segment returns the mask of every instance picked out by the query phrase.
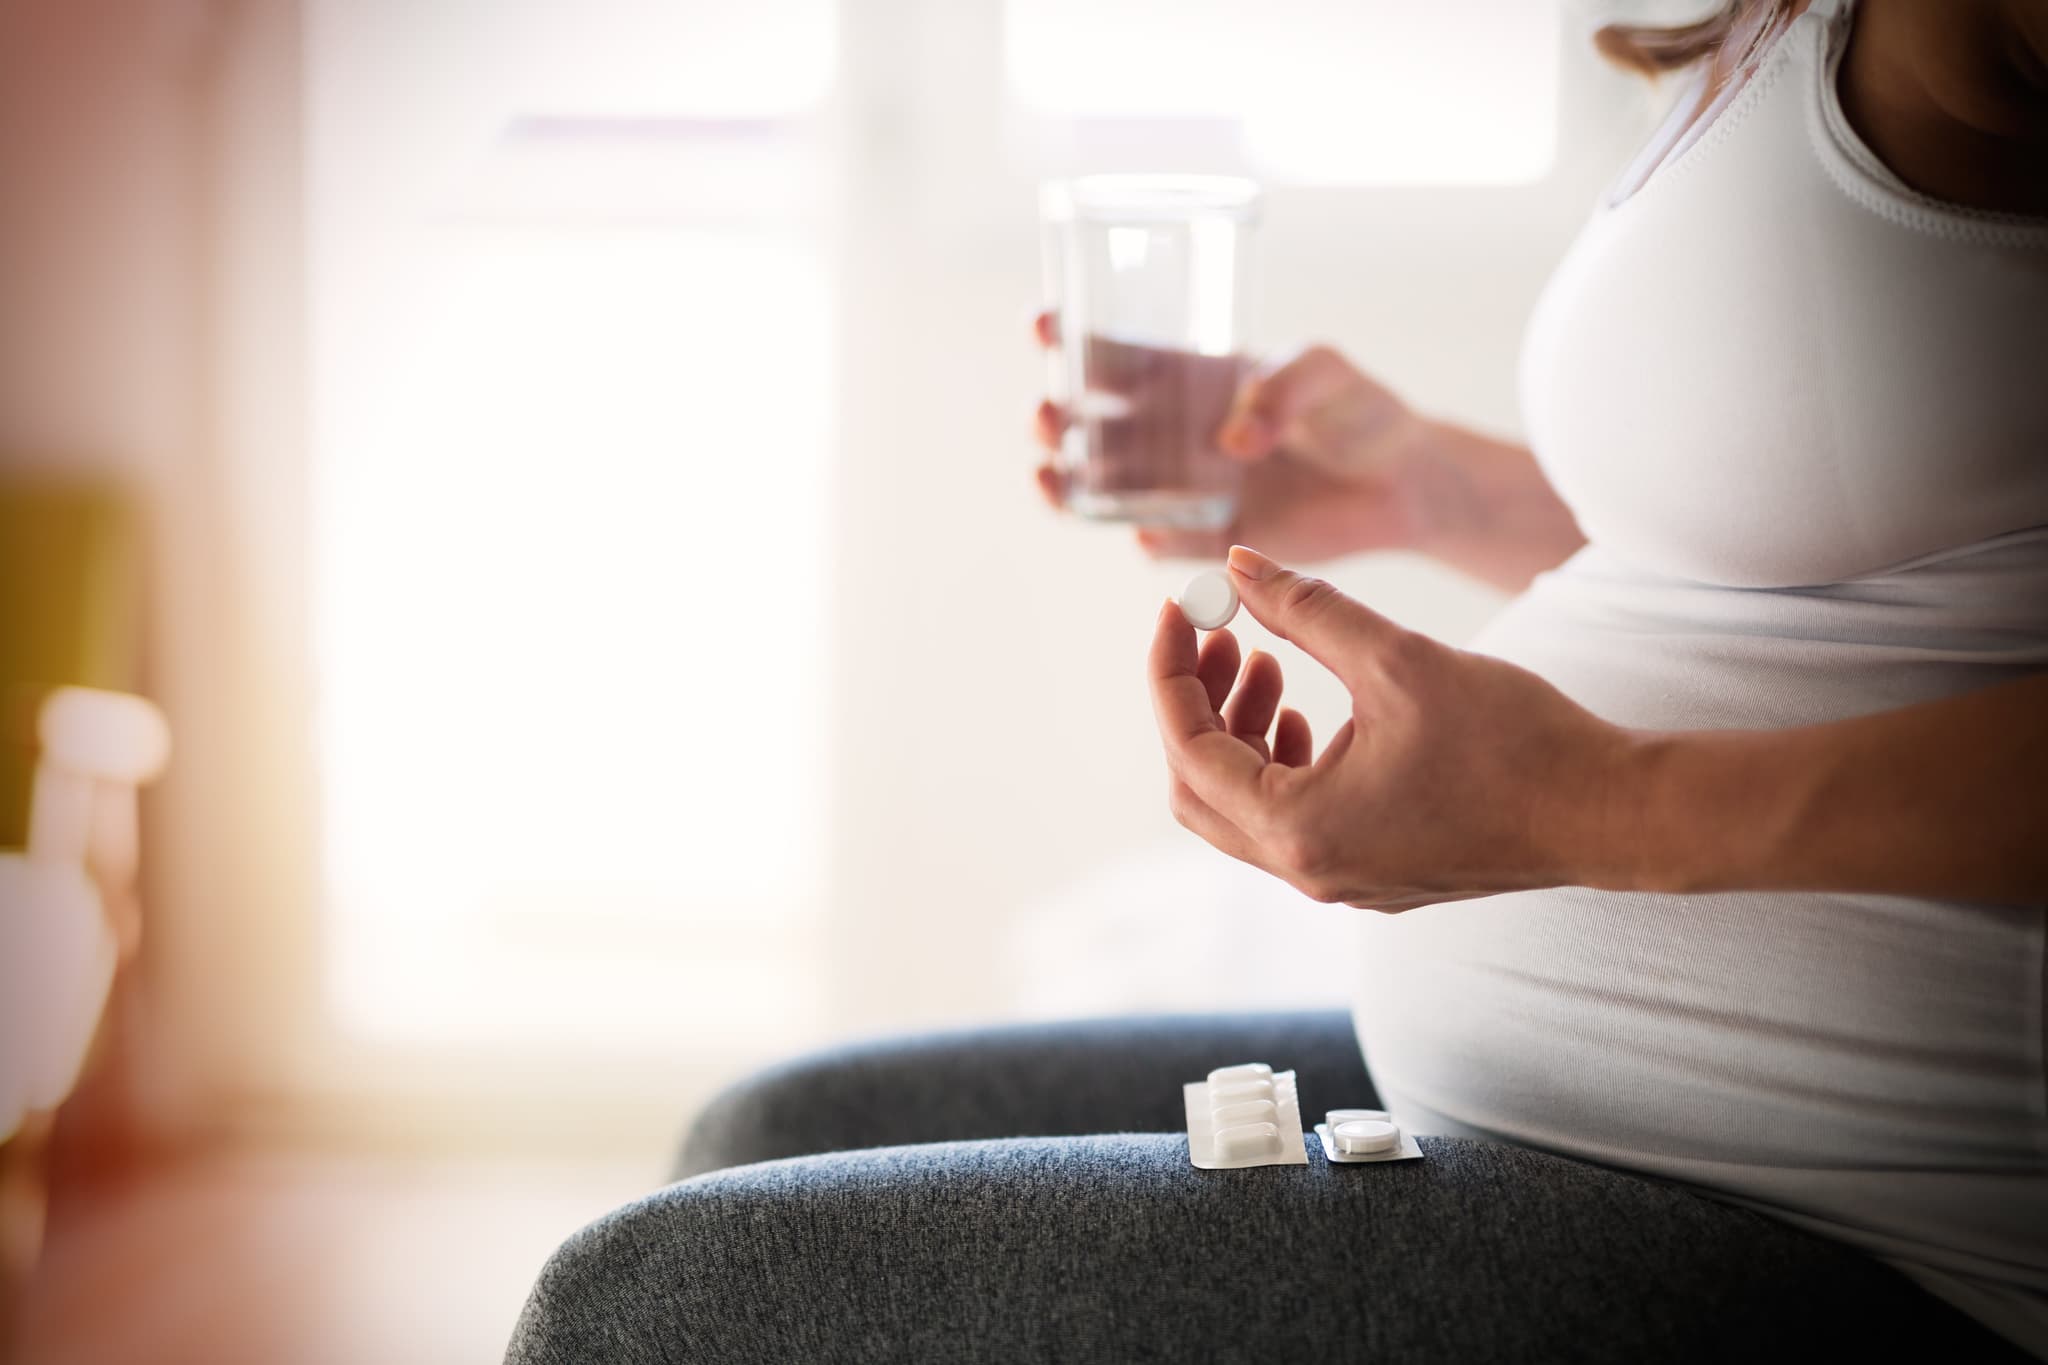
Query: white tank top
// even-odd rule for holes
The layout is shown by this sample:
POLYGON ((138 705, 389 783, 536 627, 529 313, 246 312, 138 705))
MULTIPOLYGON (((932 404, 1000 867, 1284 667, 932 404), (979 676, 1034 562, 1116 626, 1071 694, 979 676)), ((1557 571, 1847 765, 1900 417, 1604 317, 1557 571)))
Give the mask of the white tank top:
MULTIPOLYGON (((1613 722, 1658 729, 1786 727, 1893 708, 2048 670, 2048 222, 1965 210, 1917 195, 1884 169, 1843 120, 1833 78, 1850 24, 1846 5, 1821 0, 1793 24, 1713 124, 1626 200, 1600 208, 1553 278, 1526 337, 1522 399, 1535 453, 1592 543, 1510 605, 1474 647, 1520 663, 1613 722)), ((1417 1130, 1499 1138, 1684 1181, 1874 1252, 1970 1313, 2048 1359, 2048 908, 1830 894, 1653 895, 1562 888, 1364 919, 1358 1034, 1382 1097, 1417 1130)))

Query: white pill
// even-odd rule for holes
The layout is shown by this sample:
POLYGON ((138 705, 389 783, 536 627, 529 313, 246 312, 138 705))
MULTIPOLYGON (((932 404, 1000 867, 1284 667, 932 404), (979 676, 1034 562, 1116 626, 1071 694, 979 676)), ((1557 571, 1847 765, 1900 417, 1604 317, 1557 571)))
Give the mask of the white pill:
POLYGON ((1226 1128, 1248 1123, 1262 1122, 1277 1123, 1278 1113, 1275 1103, 1270 1100, 1252 1100, 1223 1106, 1212 1111, 1212 1123, 1218 1128, 1226 1128))
POLYGON ((1256 1101, 1274 1101, 1276 1091, 1271 1081, 1247 1080, 1228 1085, 1211 1085, 1208 1090, 1208 1096, 1212 1110, 1235 1104, 1256 1101))
POLYGON ((1222 1067, 1212 1070, 1206 1078, 1211 1085, 1228 1084, 1245 1080, 1270 1080, 1273 1074, 1270 1065, 1262 1063, 1250 1063, 1222 1067))
POLYGON ((1332 1131, 1339 1151, 1348 1155, 1372 1154, 1394 1150, 1400 1145, 1400 1131, 1393 1123, 1364 1120, 1354 1120, 1337 1125, 1332 1131))
POLYGON ((1390 1115, 1387 1111, 1374 1109, 1351 1108, 1327 1111, 1325 1121, 1333 1130, 1343 1123, 1355 1121, 1392 1122, 1390 1115))
POLYGON ((1182 612, 1191 624, 1200 630, 1211 631, 1222 628, 1234 618, 1239 606, 1239 596, 1225 572, 1210 570, 1197 575, 1185 587, 1179 599, 1182 612))
POLYGON ((1216 1159, 1223 1161, 1239 1161, 1278 1154, 1280 1147, 1279 1130, 1275 1124, 1269 1122, 1235 1126, 1217 1131, 1214 1136, 1214 1152, 1216 1159))

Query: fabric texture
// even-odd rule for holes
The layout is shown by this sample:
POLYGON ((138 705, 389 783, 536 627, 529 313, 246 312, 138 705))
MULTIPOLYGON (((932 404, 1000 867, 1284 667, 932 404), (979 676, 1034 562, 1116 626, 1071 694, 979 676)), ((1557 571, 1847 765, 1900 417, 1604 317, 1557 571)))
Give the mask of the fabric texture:
MULTIPOLYGON (((1608 721, 1651 730, 1767 729, 1838 720, 1954 695, 2048 670, 2048 225, 1943 205, 1916 194, 1887 173, 1842 119, 1834 77, 1850 31, 1851 7, 1828 0, 1796 20, 1714 122, 1628 198, 1598 211, 1550 283, 1526 336, 1522 394, 1534 451, 1592 543, 1506 608, 1472 646, 1529 668, 1608 721)), ((1841 894, 1642 895, 1565 888, 1447 905, 1363 922, 1355 1020, 1386 1105, 1414 1131, 1512 1142, 1694 1185, 1869 1250, 2048 1359, 2048 1072, 2044 1072, 2048 908, 1841 894)))
POLYGON ((679 1365, 683 1362, 1072 1362, 1325 1360, 1429 1363, 1774 1361, 1921 1350, 1942 1361, 2020 1359, 2017 1352, 1880 1264, 1823 1239, 1669 1184, 1487 1141, 1427 1138, 1422 1162, 1201 1172, 1189 1166, 1178 1087, 1217 1065, 1262 1059, 1300 1072, 1307 1111, 1372 1102, 1346 1015, 1335 1014, 1156 1019, 994 1030, 861 1045, 776 1067, 730 1090, 707 1109, 684 1145, 684 1179, 576 1233, 542 1270, 507 1353, 512 1365, 679 1365))

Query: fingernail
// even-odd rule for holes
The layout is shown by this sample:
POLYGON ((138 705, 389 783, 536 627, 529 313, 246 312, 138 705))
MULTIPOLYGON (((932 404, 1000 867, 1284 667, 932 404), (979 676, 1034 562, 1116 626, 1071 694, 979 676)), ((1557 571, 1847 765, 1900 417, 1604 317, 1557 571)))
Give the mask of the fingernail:
POLYGON ((1280 567, 1275 562, 1251 548, 1241 545, 1233 545, 1228 552, 1228 563, 1234 571, 1254 580, 1261 580, 1271 576, 1280 567))

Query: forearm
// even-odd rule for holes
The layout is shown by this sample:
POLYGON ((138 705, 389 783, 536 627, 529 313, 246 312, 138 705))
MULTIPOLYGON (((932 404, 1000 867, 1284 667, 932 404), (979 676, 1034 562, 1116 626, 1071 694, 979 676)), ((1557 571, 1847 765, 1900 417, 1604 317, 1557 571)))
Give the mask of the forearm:
POLYGON ((1585 544, 1585 538, 1526 447, 1443 422, 1428 423, 1428 450, 1414 462, 1419 485, 1418 550, 1506 591, 1520 592, 1535 575, 1559 564, 1585 544))
POLYGON ((1588 849, 1586 884, 1657 891, 1828 890, 2016 903, 2048 902, 2048 674, 1946 699, 1834 723, 1782 730, 1641 734, 1606 795, 1600 852, 1588 849))

